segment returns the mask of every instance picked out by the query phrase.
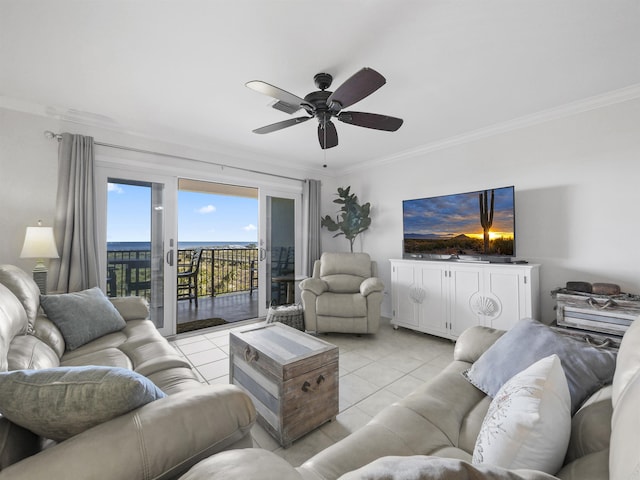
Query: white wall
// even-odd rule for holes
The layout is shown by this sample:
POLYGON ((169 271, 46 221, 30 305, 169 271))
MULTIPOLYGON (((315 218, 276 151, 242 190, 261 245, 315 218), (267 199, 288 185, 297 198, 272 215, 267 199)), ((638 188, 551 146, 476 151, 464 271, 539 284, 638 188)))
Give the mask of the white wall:
POLYGON ((45 226, 53 226, 55 208, 57 172, 57 144, 45 139, 43 132, 47 129, 56 129, 56 122, 42 117, 14 113, 0 108, 0 264, 8 263, 17 265, 27 271, 31 271, 36 263, 33 259, 18 259, 27 226, 35 226, 40 218, 45 226))
MULTIPOLYGON (((640 294, 640 128, 640 100, 636 99, 436 151, 400 161, 372 165, 323 184, 323 215, 335 213, 336 207, 332 202, 337 187, 351 185, 361 202, 372 202, 372 226, 356 242, 356 249, 368 252, 379 264, 381 275, 389 292, 390 278, 389 258, 400 258, 402 254, 402 200, 512 185, 516 188, 516 229, 518 258, 541 264, 541 309, 544 320, 551 320, 554 315, 550 291, 570 280, 618 283, 625 292, 640 294)), ((348 242, 342 238, 334 239, 323 229, 322 245, 324 250, 348 251, 348 242)), ((387 294, 382 313, 390 317, 391 302, 387 294)))

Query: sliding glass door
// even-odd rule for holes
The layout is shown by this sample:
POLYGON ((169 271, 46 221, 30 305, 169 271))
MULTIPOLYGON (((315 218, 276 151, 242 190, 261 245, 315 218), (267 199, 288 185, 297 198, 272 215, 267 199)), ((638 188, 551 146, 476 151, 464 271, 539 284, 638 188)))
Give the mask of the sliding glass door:
POLYGON ((98 217, 99 235, 104 248, 100 260, 104 291, 111 296, 139 295, 148 299, 151 310, 151 319, 164 336, 190 331, 183 323, 195 323, 197 328, 222 325, 246 319, 265 317, 269 305, 288 304, 299 300, 297 286, 301 254, 301 192, 276 190, 258 186, 254 187, 180 178, 180 176, 155 174, 118 164, 105 162, 97 167, 96 185, 99 201, 98 217), (194 278, 195 289, 178 292, 179 279, 187 271, 196 251, 200 251, 198 273, 194 278), (222 216, 237 203, 246 211, 254 211, 254 219, 243 218, 239 213, 230 212, 235 230, 223 231, 222 216))
POLYGON ((299 279, 299 268, 301 256, 300 213, 300 195, 284 192, 271 191, 266 189, 260 189, 260 236, 259 240, 260 278, 260 294, 259 311, 261 316, 266 315, 267 308, 271 305, 281 305, 295 303, 299 297, 297 290, 297 283, 299 279))
POLYGON ((174 216, 176 182, 173 178, 112 171, 102 178, 101 187, 105 188, 106 206, 103 237, 107 253, 101 260, 105 277, 105 290, 108 296, 140 296, 149 300, 150 318, 163 335, 175 334, 176 282, 175 264, 176 254, 174 216))
POLYGON ((258 188, 180 178, 178 184, 178 278, 177 333, 189 332, 203 328, 225 325, 258 317, 258 209, 258 188), (189 271, 193 272, 192 278, 187 278, 189 271), (196 287, 190 289, 190 283, 196 287))

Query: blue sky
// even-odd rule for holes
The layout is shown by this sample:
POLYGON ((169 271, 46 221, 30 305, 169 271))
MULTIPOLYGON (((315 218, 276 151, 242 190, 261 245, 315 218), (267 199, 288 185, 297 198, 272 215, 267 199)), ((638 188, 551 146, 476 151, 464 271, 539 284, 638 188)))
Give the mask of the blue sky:
MULTIPOLYGON (((405 233, 419 234, 437 237, 448 237, 463 234, 481 234, 483 230, 480 223, 478 191, 466 194, 458 195, 450 195, 409 201, 405 201, 403 205, 404 213, 404 227, 405 233)), ((514 226, 513 209, 513 198, 510 187, 495 190, 494 217, 491 232, 513 233, 514 226)))
MULTIPOLYGON (((258 199, 178 191, 178 241, 183 242, 191 241, 222 242, 250 242, 257 243, 258 231, 258 199)), ((151 191, 149 187, 118 184, 108 184, 107 242, 140 241, 150 241, 150 199, 151 191)))

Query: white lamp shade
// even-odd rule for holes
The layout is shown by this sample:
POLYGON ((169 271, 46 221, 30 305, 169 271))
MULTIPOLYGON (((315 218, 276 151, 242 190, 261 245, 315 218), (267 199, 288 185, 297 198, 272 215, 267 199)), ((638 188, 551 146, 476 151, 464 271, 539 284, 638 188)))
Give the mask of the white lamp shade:
POLYGON ((49 258, 59 258, 53 233, 53 228, 49 227, 27 227, 27 229, 24 243, 20 257, 23 258, 36 258, 40 259, 49 258))

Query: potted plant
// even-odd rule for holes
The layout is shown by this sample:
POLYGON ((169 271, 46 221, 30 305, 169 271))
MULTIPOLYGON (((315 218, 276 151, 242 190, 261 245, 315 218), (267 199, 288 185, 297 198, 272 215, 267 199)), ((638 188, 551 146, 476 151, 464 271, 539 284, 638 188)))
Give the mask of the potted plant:
POLYGON ((334 236, 334 238, 343 234, 350 243, 350 249, 353 254, 353 246, 355 238, 369 227, 371 223, 370 212, 370 202, 360 206, 356 194, 350 193, 350 186, 343 188, 338 188, 338 198, 332 202, 342 205, 335 221, 328 215, 321 219, 321 226, 326 228, 331 232, 339 231, 334 236))

